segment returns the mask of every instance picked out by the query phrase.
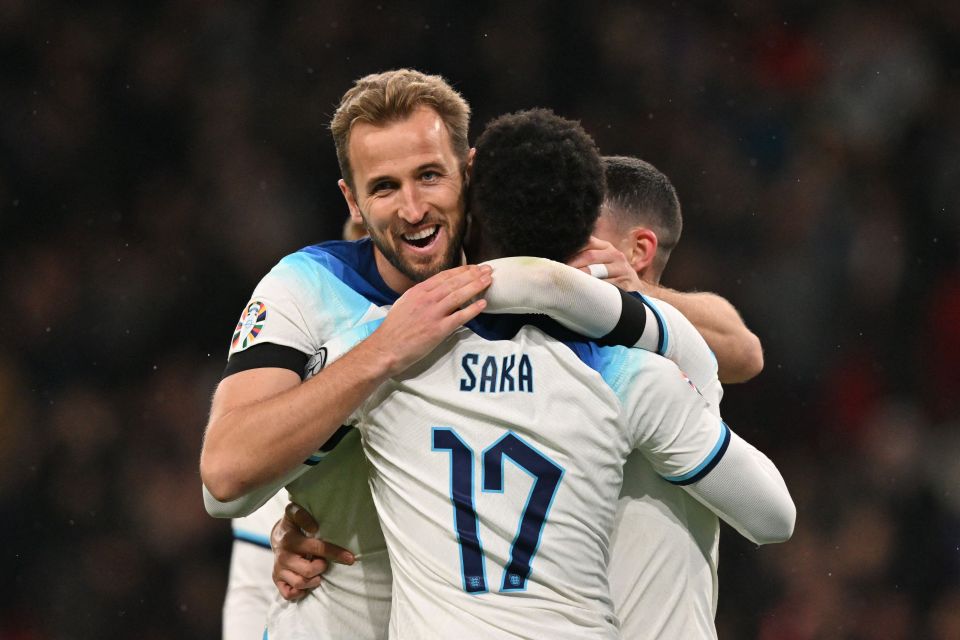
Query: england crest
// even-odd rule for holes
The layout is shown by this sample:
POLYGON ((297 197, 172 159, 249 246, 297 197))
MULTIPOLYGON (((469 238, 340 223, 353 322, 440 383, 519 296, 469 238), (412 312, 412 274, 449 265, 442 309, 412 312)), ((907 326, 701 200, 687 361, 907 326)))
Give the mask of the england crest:
POLYGON ((259 301, 252 301, 246 308, 237 325, 232 340, 231 349, 245 348, 251 345, 263 329, 263 325, 267 316, 267 309, 265 304, 259 301))

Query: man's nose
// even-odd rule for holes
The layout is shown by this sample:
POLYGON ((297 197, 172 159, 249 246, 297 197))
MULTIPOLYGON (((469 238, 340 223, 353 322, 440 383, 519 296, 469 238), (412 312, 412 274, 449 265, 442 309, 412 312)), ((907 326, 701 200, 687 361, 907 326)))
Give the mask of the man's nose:
POLYGON ((399 217, 406 222, 414 225, 420 223, 427 214, 427 207, 420 195, 419 191, 415 186, 409 185, 405 185, 401 190, 402 199, 400 205, 399 217))

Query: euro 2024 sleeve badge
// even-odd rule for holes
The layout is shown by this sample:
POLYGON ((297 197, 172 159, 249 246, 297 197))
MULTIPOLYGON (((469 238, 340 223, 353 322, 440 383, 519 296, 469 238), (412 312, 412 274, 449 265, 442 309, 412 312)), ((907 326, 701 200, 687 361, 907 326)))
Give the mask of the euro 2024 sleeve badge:
POLYGON ((239 320, 234 333, 231 344, 231 349, 246 348, 252 344, 263 329, 263 325, 267 316, 267 307, 263 302, 257 301, 252 301, 246 308, 239 320))

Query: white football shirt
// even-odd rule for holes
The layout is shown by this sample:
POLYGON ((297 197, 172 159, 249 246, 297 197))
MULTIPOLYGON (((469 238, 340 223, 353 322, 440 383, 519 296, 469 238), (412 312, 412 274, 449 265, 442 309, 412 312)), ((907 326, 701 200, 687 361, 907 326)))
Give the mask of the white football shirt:
POLYGON ((522 328, 512 320, 469 325, 489 335, 485 338, 463 327, 448 342, 376 392, 357 416, 365 451, 372 465, 371 486, 388 544, 394 577, 390 638, 620 638, 606 573, 612 531, 627 455, 638 446, 661 477, 687 480, 721 454, 729 432, 699 393, 672 362, 643 351, 581 343, 564 344, 529 325, 522 328))
MULTIPOLYGON (((697 629, 682 637, 712 638, 715 597, 716 517, 679 488, 663 482, 646 460, 634 453, 627 465, 624 492, 632 501, 622 500, 615 519, 624 523, 622 531, 615 531, 610 563, 612 597, 625 631, 634 628, 631 638, 659 637, 656 629, 697 629), (650 594, 667 594, 668 609, 655 604, 661 623, 652 626, 640 603, 652 602, 650 594), (686 578, 675 574, 676 565, 663 561, 660 555, 683 553, 686 578), (645 477, 658 491, 632 491, 634 477, 645 477), (661 513, 687 513, 687 518, 649 518, 661 513), (657 545, 646 545, 654 527, 660 527, 657 545), (676 606, 676 602, 693 602, 693 606, 676 606), (635 527, 645 523, 645 534, 635 527)), ((366 481, 366 463, 358 446, 337 447, 327 454, 313 457, 310 476, 317 480, 308 491, 306 478, 299 483, 297 501, 309 503, 311 512, 321 523, 320 536, 345 546, 362 557, 355 567, 332 565, 321 588, 296 605, 279 602, 271 619, 271 637, 304 637, 318 620, 334 629, 349 629, 351 638, 384 638, 389 610, 391 576, 383 538, 366 481)), ((386 287, 376 270, 369 241, 354 243, 335 242, 306 248, 283 259, 258 285, 237 326, 230 352, 235 355, 257 345, 273 345, 296 350, 309 358, 304 368, 305 378, 320 369, 328 356, 327 341, 340 332, 361 326, 382 315, 397 296, 386 287)), ((239 554, 232 562, 249 564, 249 568, 231 566, 231 572, 261 571, 255 557, 239 554)), ((264 521, 274 522, 281 510, 268 504, 263 506, 264 521)), ((689 358, 713 357, 695 352, 706 344, 691 347, 689 358)), ((264 589, 274 589, 269 572, 262 574, 264 589)), ((285 366, 268 360, 263 366, 285 366)))

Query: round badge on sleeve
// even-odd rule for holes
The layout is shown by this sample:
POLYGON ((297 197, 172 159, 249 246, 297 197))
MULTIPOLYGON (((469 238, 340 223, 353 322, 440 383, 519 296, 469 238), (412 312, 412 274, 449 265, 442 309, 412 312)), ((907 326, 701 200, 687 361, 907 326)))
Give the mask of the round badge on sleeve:
POLYGON ((245 348, 251 345, 263 329, 263 325, 267 316, 267 307, 263 302, 257 301, 252 301, 245 309, 237 325, 232 341, 232 348, 245 348))

